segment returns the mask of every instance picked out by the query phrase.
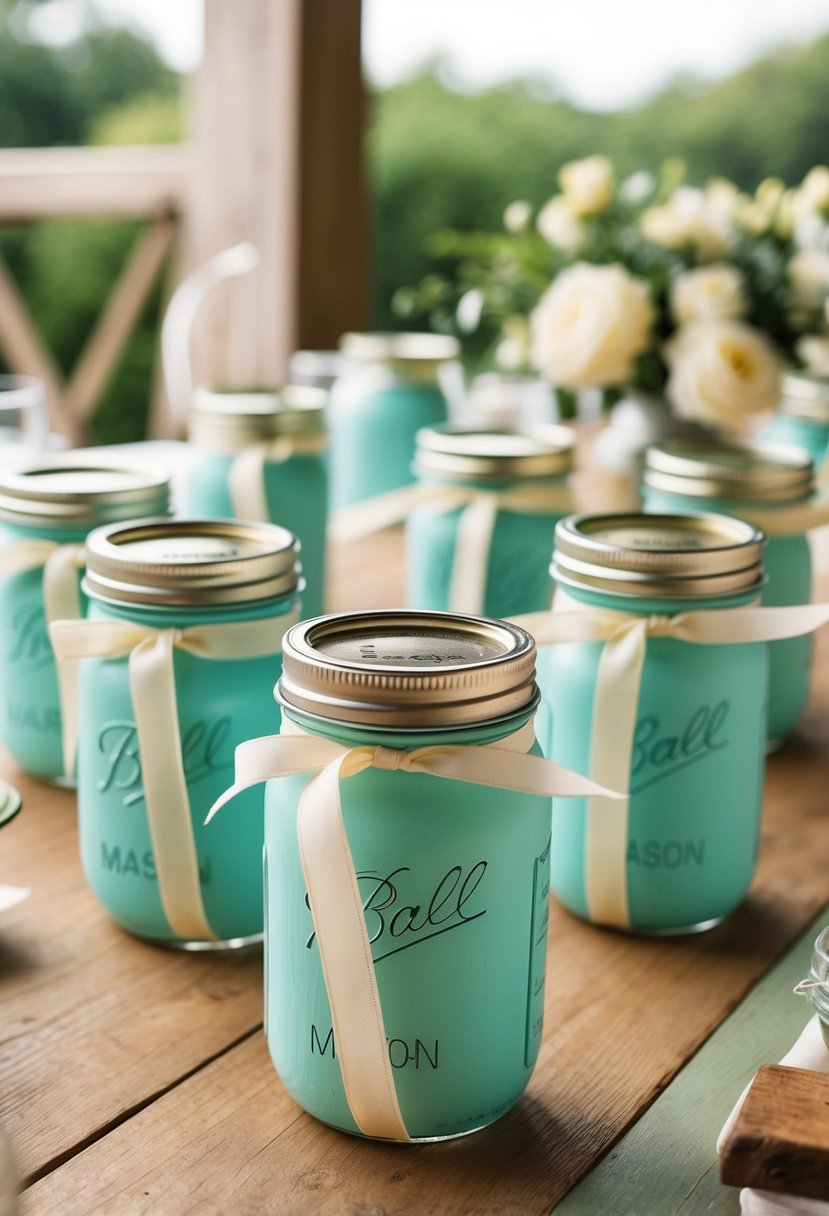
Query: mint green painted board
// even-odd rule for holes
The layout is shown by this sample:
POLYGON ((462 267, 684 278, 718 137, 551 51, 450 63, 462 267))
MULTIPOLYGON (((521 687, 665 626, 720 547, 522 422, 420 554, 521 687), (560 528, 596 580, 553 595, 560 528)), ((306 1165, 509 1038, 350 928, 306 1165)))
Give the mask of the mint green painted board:
POLYGON ((814 938, 829 921, 828 906, 675 1078, 671 1084, 598 1166, 554 1209, 558 1216, 739 1216, 738 1190, 720 1185, 715 1147, 717 1136, 740 1093, 762 1064, 777 1062, 793 1044, 813 1011, 805 999, 792 994, 795 983, 807 975, 814 938))

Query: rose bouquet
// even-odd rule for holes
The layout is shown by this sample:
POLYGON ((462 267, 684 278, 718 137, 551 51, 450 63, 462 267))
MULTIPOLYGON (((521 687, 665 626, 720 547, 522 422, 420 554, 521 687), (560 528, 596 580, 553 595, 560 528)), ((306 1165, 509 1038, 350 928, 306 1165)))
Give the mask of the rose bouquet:
POLYGON ((681 162, 668 161, 657 178, 640 171, 619 184, 608 158, 596 155, 565 165, 559 175, 560 190, 536 212, 526 202, 514 202, 506 209, 502 233, 442 233, 434 241, 435 252, 454 267, 449 276, 429 275, 418 287, 397 293, 396 306, 404 315, 427 312, 434 327, 456 333, 476 358, 507 370, 534 370, 550 380, 564 400, 583 389, 602 389, 609 403, 631 389, 658 396, 680 417, 734 431, 751 415, 776 407, 781 368, 800 365, 829 375, 829 167, 814 167, 799 186, 788 190, 779 179, 766 179, 751 196, 722 178, 699 188, 686 184, 681 162))

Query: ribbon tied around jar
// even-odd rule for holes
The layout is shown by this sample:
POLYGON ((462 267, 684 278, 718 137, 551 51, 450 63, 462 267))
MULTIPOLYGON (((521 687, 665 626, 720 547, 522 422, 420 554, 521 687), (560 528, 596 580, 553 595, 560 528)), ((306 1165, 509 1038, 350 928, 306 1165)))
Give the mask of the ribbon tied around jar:
MULTIPOLYGON (((180 734, 173 659, 175 648, 207 660, 235 660, 281 654, 281 637, 299 618, 294 614, 251 620, 159 629, 123 620, 60 620, 51 622, 50 635, 58 663, 59 682, 77 691, 77 663, 84 658, 111 660, 128 658, 130 693, 134 712, 148 823, 157 872, 160 899, 169 925, 178 936, 198 940, 217 940, 204 909, 180 734)), ((64 755, 68 774, 74 767, 78 725, 77 696, 62 698, 64 709, 64 755)))
POLYGON ((228 474, 228 491, 235 516, 240 519, 269 523, 270 517, 267 499, 265 477, 267 464, 281 464, 295 456, 320 454, 327 448, 327 434, 323 431, 285 435, 247 446, 233 458, 228 474))
POLYGON ((629 841, 629 794, 633 746, 644 661, 650 638, 702 645, 769 642, 810 633, 829 621, 829 604, 776 607, 753 606, 685 611, 674 615, 641 615, 584 604, 572 611, 576 601, 557 592, 556 607, 552 612, 528 614, 510 619, 533 635, 539 647, 568 643, 602 643, 592 717, 589 772, 594 781, 626 793, 622 805, 592 794, 587 801, 585 853, 585 887, 589 918, 595 923, 625 928, 631 925, 627 883, 627 853, 629 841), (569 610, 559 610, 563 600, 569 610))
POLYGON ((348 1104, 357 1125, 368 1136, 406 1142, 411 1140, 399 1108, 370 944, 354 864, 344 826, 339 783, 371 767, 437 777, 548 797, 619 796, 593 781, 530 752, 536 740, 532 720, 507 737, 487 745, 445 744, 406 749, 367 745, 351 747, 307 733, 283 715, 282 734, 248 741, 236 748, 235 784, 213 805, 207 821, 242 790, 272 778, 316 772, 300 795, 297 812, 299 850, 330 1008, 338 1058, 348 1104))
POLYGON ((490 552, 497 516, 500 511, 522 514, 570 514, 574 508, 572 496, 565 485, 519 485, 508 489, 496 490, 431 483, 416 483, 338 510, 332 518, 331 534, 338 543, 347 543, 403 522, 414 508, 423 506, 443 515, 460 510, 450 582, 448 609, 453 612, 481 614, 484 605, 490 552))

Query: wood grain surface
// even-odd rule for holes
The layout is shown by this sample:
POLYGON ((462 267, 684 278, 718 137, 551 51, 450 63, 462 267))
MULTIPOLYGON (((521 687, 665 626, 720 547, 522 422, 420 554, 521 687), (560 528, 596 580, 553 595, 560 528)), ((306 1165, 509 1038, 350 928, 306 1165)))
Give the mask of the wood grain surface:
MULTIPOLYGON (((0 839, 4 879, 32 884, 39 893, 0 927, 15 965, 3 985, 16 1017, 0 1058, 0 1118, 25 1169, 45 1173, 24 1195, 24 1214, 123 1213, 305 1213, 545 1214, 600 1160, 825 905, 829 842, 825 824, 829 725, 829 636, 819 641, 815 694, 799 735, 770 761, 760 867, 748 900, 723 926, 700 937, 667 941, 630 937, 589 927, 552 905, 544 1041, 536 1073, 516 1109, 484 1133, 443 1144, 408 1148, 366 1142, 334 1132, 302 1113, 281 1088, 256 1025, 261 997, 257 960, 182 958, 131 941, 114 928, 84 889, 77 867, 69 796, 28 785, 25 811, 0 839), (5 869, 16 831, 27 834, 13 842, 18 866, 5 869)), ((393 532, 334 555, 337 608, 401 603, 399 538, 393 532)))

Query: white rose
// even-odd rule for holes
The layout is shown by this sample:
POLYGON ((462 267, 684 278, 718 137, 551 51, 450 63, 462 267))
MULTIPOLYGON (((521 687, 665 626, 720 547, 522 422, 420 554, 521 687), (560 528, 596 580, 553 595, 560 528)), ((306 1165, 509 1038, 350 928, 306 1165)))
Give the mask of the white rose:
POLYGON ((727 217, 718 207, 713 205, 702 191, 691 187, 681 187, 676 190, 667 204, 647 209, 642 214, 640 221, 643 234, 649 241, 672 249, 693 243, 701 260, 710 262, 723 255, 728 249, 730 238, 730 225, 727 217))
POLYGON ((800 338, 796 345, 796 352, 800 360, 809 372, 823 376, 829 376, 829 337, 821 334, 807 334, 800 338))
POLYGON ((564 196, 558 195, 549 200, 539 213, 536 222, 537 229, 549 245, 569 253, 577 252, 584 244, 588 234, 585 226, 572 212, 564 196))
POLYGON ((688 325, 697 321, 725 319, 742 316, 745 311, 745 297, 743 276, 736 268, 723 264, 714 264, 709 266, 682 273, 672 283, 670 298, 672 312, 679 325, 688 325))
POLYGON ((829 168, 820 164, 812 168, 807 174, 800 186, 795 192, 796 202, 796 210, 800 216, 811 211, 824 211, 829 209, 829 168))
POLYGON ((601 266, 578 262, 560 274, 542 298, 531 316, 532 356, 533 365, 555 384, 569 388, 577 388, 626 383, 632 375, 634 359, 648 347, 654 314, 646 282, 631 275, 622 265, 601 266))
POLYGON ((796 302, 806 307, 822 307, 829 290, 829 252, 817 249, 802 249, 793 255, 788 265, 787 272, 789 282, 796 302))
POLYGON ((719 177, 710 180, 707 185, 705 191, 706 202, 712 209, 725 217, 729 217, 733 214, 735 203, 739 195, 739 191, 735 184, 726 178, 719 177))
POLYGON ((666 391, 678 415, 737 429, 747 416, 775 408, 779 394, 780 364, 774 349, 763 334, 741 322, 730 320, 700 322, 680 331, 664 350, 671 371, 666 391))
POLYGON ((532 207, 528 202, 521 200, 516 200, 506 207, 503 217, 504 228, 511 233, 518 233, 524 231, 529 225, 532 215, 532 207))
POLYGON ((559 174, 559 181, 572 213, 577 216, 592 215, 604 210, 612 200, 614 191, 614 176, 612 164, 604 155, 594 155, 587 158, 565 164, 559 174))

